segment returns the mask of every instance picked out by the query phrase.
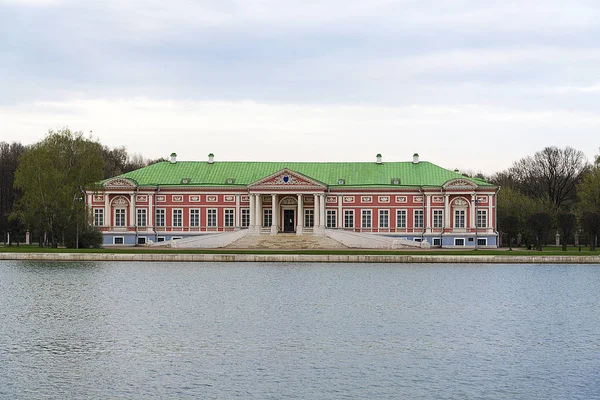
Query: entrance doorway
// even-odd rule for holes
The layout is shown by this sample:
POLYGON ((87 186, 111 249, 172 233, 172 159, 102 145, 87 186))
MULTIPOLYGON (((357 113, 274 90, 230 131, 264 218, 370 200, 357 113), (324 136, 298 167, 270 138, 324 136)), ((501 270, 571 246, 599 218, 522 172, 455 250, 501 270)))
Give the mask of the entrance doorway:
POLYGON ((295 210, 293 209, 284 209, 283 212, 283 231, 286 232, 294 232, 295 230, 295 210))

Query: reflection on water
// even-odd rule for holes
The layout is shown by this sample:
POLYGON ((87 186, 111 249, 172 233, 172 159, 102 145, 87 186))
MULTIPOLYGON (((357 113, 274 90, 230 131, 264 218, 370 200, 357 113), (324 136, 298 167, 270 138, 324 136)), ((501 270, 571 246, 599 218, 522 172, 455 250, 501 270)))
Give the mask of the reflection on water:
POLYGON ((0 262, 0 398, 151 398, 336 399, 340 398, 423 399, 600 399, 600 270, 597 266, 523 265, 280 264, 180 263, 56 263, 0 262))

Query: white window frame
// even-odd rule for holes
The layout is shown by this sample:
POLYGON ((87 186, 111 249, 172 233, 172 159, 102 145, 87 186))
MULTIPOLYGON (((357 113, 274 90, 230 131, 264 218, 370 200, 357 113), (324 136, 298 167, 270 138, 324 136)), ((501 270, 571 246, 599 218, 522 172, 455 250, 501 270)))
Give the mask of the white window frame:
POLYGON ((326 210, 326 224, 327 228, 336 228, 337 226, 337 210, 333 209, 328 209, 330 210, 326 210))
POLYGON ((177 208, 173 209, 172 210, 172 222, 171 226, 174 227, 183 227, 183 209, 177 208))
POLYGON ((389 209, 380 209, 379 212, 379 218, 378 224, 379 222, 379 228, 384 229, 388 229, 389 227, 389 213, 390 215, 389 209), (382 223, 385 222, 385 224, 382 223))
POLYGON ((466 241, 465 238, 454 238, 454 246, 465 246, 466 241), (462 244, 458 244, 457 241, 462 241, 462 244))
POLYGON ((200 209, 198 208, 193 208, 189 210, 189 226, 192 227, 199 227, 200 225, 200 209))
POLYGON ((249 227, 250 223, 250 209, 248 208, 242 208, 240 212, 241 212, 241 227, 245 228, 249 227))
POLYGON ((466 209, 455 209, 454 212, 454 228, 462 229, 466 228, 466 209))
POLYGON ((224 226, 227 227, 234 227, 235 225, 235 209, 224 209, 224 226))
POLYGON ((433 228, 443 228, 444 222, 444 210, 440 209, 433 209, 432 212, 433 224, 433 228))
POLYGON ((441 246, 442 242, 442 239, 440 238, 433 238, 433 246, 441 246))
POLYGON ((424 213, 423 209, 414 209, 413 212, 413 227, 414 229, 419 228, 424 228, 424 213))
POLYGON ((272 226, 273 218, 273 214, 272 209, 268 208, 264 208, 262 217, 263 216, 262 220, 263 224, 262 226, 265 227, 270 227, 272 226))
POLYGON ((137 240, 137 245, 145 245, 147 241, 146 237, 138 237, 137 240))
POLYGON ((95 208, 94 211, 94 226, 104 226, 104 209, 100 208, 95 208))
POLYGON ((210 228, 214 228, 218 227, 218 212, 216 208, 208 208, 206 211, 206 226, 210 228))
POLYGON ((477 238, 477 246, 487 246, 487 238, 477 238), (481 240, 481 244, 480 242, 481 240))
POLYGON ((158 227, 165 227, 166 225, 166 209, 162 208, 157 208, 155 211, 155 226, 158 227))
POLYGON ((477 228, 486 228, 487 226, 487 210, 485 209, 478 209, 476 218, 477 224, 477 228))
POLYGON ((313 228, 314 226, 314 209, 305 209, 304 212, 304 227, 309 228, 313 228))
POLYGON ((114 227, 125 227, 126 225, 126 218, 127 214, 125 208, 115 208, 114 210, 114 214, 115 220, 114 218, 115 223, 114 227))
POLYGON ((137 226, 140 227, 146 227, 147 225, 147 209, 143 208, 138 208, 136 211, 136 218, 137 226))
POLYGON ((113 237, 113 244, 116 245, 122 245, 126 244, 124 242, 124 236, 117 236, 113 237), (121 243, 116 243, 118 238, 119 240, 120 238, 121 243))
POLYGON ((361 212, 361 228, 368 229, 372 228, 372 210, 370 209, 362 209, 361 212))
POLYGON ((355 213, 353 209, 349 209, 351 210, 344 210, 344 228, 354 228, 355 217, 355 213))
POLYGON ((407 227, 407 210, 405 209, 400 209, 396 210, 396 228, 399 229, 406 229, 407 227))

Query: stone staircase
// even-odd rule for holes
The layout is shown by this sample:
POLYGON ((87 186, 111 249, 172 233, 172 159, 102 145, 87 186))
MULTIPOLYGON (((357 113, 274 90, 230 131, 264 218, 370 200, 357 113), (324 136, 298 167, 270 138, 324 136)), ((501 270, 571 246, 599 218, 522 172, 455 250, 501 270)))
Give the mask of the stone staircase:
POLYGON ((339 242, 330 238, 323 236, 305 235, 299 236, 295 234, 285 233, 280 233, 276 235, 247 235, 225 247, 231 249, 346 249, 347 247, 339 242))

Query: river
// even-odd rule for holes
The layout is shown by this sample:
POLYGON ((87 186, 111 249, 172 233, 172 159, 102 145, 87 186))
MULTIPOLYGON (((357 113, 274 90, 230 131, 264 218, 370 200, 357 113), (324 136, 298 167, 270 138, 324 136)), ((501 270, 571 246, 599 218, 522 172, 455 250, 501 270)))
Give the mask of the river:
POLYGON ((598 265, 529 265, 253 263, 42 262, 0 261, 0 398, 13 399, 65 398, 341 399, 600 399, 600 269, 598 265))

